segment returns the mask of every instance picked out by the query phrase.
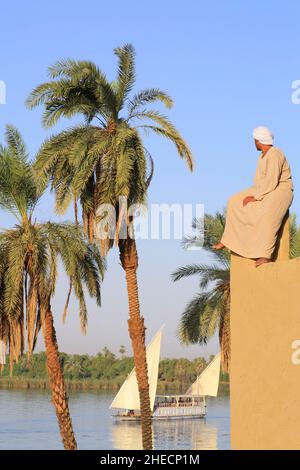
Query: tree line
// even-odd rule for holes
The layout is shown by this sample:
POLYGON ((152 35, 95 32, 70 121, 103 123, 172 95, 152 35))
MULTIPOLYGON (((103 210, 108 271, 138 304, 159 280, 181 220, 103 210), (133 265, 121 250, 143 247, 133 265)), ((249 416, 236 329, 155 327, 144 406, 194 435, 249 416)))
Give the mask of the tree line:
MULTIPOLYGON (((73 354, 59 353, 60 361, 64 376, 68 384, 71 389, 73 384, 68 382, 81 382, 83 386, 73 387, 83 389, 87 388, 96 389, 117 390, 123 382, 134 366, 134 361, 133 357, 123 354, 119 357, 112 352, 108 348, 104 348, 103 350, 95 355, 81 354, 73 354)), ((211 355, 208 359, 201 357, 190 360, 186 358, 166 358, 161 360, 159 365, 158 384, 158 391, 171 391, 183 393, 188 387, 205 368, 213 358, 211 355)), ((41 380, 43 384, 47 382, 46 352, 39 352, 32 355, 29 361, 24 355, 14 367, 13 380, 9 382, 6 380, 10 375, 9 367, 7 364, 3 369, 0 384, 13 384, 14 379, 23 379, 20 381, 16 380, 16 384, 28 383, 30 386, 30 381, 37 380, 41 380)), ((220 382, 228 382, 228 375, 225 373, 221 373, 220 382)))

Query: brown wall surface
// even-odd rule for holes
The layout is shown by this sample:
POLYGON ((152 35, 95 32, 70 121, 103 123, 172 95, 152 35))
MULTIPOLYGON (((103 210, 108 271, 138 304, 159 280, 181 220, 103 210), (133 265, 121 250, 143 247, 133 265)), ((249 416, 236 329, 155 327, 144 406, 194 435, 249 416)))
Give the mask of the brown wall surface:
POLYGON ((232 349, 230 378, 231 410, 231 448, 236 449, 300 449, 300 365, 293 364, 292 356, 295 351, 292 347, 293 342, 300 339, 300 258, 287 260, 287 233, 283 235, 283 249, 281 246, 276 262, 256 268, 253 261, 232 254, 231 275, 231 345, 232 349))

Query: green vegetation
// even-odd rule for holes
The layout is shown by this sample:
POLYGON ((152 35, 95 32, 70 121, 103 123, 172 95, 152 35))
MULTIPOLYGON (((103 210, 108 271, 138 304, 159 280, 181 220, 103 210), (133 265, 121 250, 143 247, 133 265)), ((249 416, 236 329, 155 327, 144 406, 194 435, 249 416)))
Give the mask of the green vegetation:
POLYGON ((187 277, 196 275, 199 279, 199 291, 188 304, 182 314, 178 330, 178 337, 183 344, 198 343, 204 345, 218 332, 221 352, 222 370, 228 372, 230 361, 230 254, 227 249, 216 251, 211 247, 220 240, 225 226, 225 214, 218 212, 213 215, 206 214, 204 218, 204 227, 201 219, 193 221, 192 226, 196 232, 196 236, 191 238, 186 238, 183 242, 184 249, 193 246, 197 246, 199 240, 203 239, 203 249, 209 254, 212 261, 210 264, 197 263, 181 267, 172 274, 173 281, 177 281, 187 277))
MULTIPOLYGON (((134 364, 133 357, 128 357, 122 351, 122 356, 118 357, 106 348, 94 356, 86 355, 71 355, 64 353, 60 353, 60 359, 67 387, 74 390, 110 390, 115 391, 119 389, 128 374, 132 369, 134 364)), ((211 359, 206 360, 202 357, 198 357, 193 360, 189 360, 185 358, 175 359, 165 359, 161 360, 159 370, 158 393, 173 392, 184 392, 195 379, 197 375, 201 373, 207 365, 211 359)), ((0 387, 31 388, 47 388, 48 384, 46 362, 46 352, 40 352, 32 355, 29 363, 24 355, 14 367, 14 376, 10 379, 8 364, 4 367, 2 376, 0 379, 0 387)), ((228 378, 227 374, 221 374, 221 382, 228 382, 228 378)))

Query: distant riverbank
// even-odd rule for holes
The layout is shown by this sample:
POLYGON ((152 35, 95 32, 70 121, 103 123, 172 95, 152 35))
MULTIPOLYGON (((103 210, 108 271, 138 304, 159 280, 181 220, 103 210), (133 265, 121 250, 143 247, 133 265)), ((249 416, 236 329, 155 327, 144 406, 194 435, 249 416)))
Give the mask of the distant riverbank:
MULTIPOLYGON (((99 392, 118 391, 123 382, 118 381, 114 382, 97 380, 84 379, 86 380, 66 380, 66 388, 70 391, 97 391, 99 392)), ((0 377, 0 389, 49 389, 49 384, 47 379, 41 379, 33 378, 27 379, 15 377, 0 377)), ((190 383, 177 383, 173 381, 168 383, 162 382, 158 382, 157 393, 160 394, 168 394, 184 393, 190 385, 190 383)), ((225 382, 221 381, 219 388, 219 395, 229 395, 229 382, 225 382)))
MULTIPOLYGON (((101 352, 93 356, 87 355, 72 355, 60 352, 60 358, 67 388, 76 391, 117 391, 133 368, 133 358, 122 354, 119 358, 105 347, 101 352)), ((164 359, 160 361, 158 379, 157 393, 184 393, 197 377, 206 367, 213 357, 206 360, 203 356, 190 360, 185 358, 173 359, 164 359)), ((12 378, 10 376, 9 357, 0 377, 0 388, 25 389, 48 389, 48 382, 45 352, 34 353, 30 359, 25 356, 20 359, 18 363, 14 365, 12 378)), ((228 374, 221 374, 221 380, 220 391, 228 389, 228 374)))

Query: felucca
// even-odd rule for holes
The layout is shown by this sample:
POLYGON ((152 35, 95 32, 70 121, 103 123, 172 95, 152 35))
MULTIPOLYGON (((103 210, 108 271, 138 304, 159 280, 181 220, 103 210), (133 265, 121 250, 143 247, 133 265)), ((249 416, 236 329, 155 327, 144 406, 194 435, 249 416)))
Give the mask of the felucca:
MULTIPOLYGON (((160 354, 160 350, 162 335, 162 327, 156 334, 148 346, 146 351, 150 391, 150 401, 153 419, 188 418, 203 418, 206 414, 206 396, 217 396, 219 382, 220 368, 220 353, 217 354, 212 361, 188 389, 185 394, 177 395, 156 395, 160 354)), ((133 369, 121 387, 110 406, 112 408, 120 410, 114 415, 117 419, 126 420, 140 420, 140 403, 135 369, 133 369)))

